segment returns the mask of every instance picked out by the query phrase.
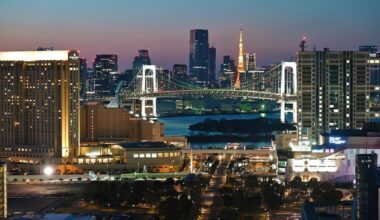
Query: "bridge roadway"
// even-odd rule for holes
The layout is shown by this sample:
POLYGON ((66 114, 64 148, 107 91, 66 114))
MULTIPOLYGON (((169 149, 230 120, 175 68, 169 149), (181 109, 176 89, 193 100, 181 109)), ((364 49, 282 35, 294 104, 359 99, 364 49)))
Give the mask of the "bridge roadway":
POLYGON ((182 152, 184 153, 191 154, 189 153, 196 154, 241 154, 250 154, 261 155, 276 154, 276 150, 270 149, 183 149, 182 152))
POLYGON ((246 97, 258 99, 278 101, 282 100, 290 102, 292 101, 296 101, 297 97, 296 95, 282 95, 278 93, 265 92, 261 91, 238 90, 228 89, 192 89, 190 90, 175 90, 155 92, 150 93, 148 92, 141 94, 130 92, 130 93, 126 91, 122 92, 125 98, 132 99, 137 99, 141 97, 149 97, 166 98, 175 97, 192 96, 209 95, 227 97, 246 97))

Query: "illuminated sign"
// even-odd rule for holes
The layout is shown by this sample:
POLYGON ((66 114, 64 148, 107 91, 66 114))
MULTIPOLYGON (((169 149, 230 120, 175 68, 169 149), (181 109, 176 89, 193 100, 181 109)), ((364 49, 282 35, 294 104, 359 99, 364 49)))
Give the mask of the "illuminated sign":
POLYGON ((340 137, 329 137, 329 142, 330 144, 334 144, 339 145, 344 144, 347 142, 340 137))

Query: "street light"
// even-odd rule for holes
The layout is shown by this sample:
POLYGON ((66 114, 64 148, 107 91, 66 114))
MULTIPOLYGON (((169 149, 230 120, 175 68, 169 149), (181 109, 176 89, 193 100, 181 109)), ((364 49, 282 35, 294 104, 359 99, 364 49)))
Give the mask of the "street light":
POLYGON ((45 167, 43 171, 45 175, 50 176, 53 174, 53 168, 50 166, 46 166, 48 167, 45 167))

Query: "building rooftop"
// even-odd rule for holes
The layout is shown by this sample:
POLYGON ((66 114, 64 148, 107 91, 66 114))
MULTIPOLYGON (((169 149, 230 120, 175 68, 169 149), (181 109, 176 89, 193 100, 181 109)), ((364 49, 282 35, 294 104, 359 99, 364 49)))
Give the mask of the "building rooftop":
POLYGON ((129 149, 145 149, 150 148, 148 149, 157 148, 163 149, 161 148, 170 149, 174 149, 178 148, 173 145, 169 145, 163 142, 129 142, 131 143, 127 143, 117 144, 124 148, 129 149))
POLYGON ((333 130, 329 133, 325 133, 321 135, 324 136, 331 136, 348 137, 363 137, 367 136, 376 137, 376 136, 380 137, 380 132, 375 132, 360 130, 333 130))
POLYGON ((16 51, 4 52, 0 52, 0 61, 46 61, 61 60, 65 61, 68 60, 69 56, 69 50, 54 50, 52 51, 16 51))

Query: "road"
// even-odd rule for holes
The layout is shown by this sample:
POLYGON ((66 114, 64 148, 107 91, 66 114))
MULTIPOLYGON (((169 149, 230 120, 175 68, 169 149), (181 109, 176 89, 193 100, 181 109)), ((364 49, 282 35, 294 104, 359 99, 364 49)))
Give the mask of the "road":
POLYGON ((226 183, 227 175, 227 171, 228 165, 230 161, 230 156, 226 156, 222 161, 217 167, 215 172, 212 176, 208 186, 203 192, 202 195, 202 206, 200 216, 199 214, 198 220, 213 219, 216 217, 219 204, 216 200, 216 196, 219 188, 220 188, 226 183))
POLYGON ((67 199, 64 196, 64 194, 77 194, 81 192, 86 183, 55 184, 43 184, 7 184, 8 194, 8 215, 24 215, 29 213, 42 214, 53 210, 63 202, 67 199))
POLYGON ((11 197, 21 197, 26 196, 24 197, 43 196, 48 196, 60 194, 65 193, 75 194, 80 193, 86 184, 87 183, 83 183, 57 184, 52 183, 50 184, 8 184, 7 186, 8 196, 11 197))

